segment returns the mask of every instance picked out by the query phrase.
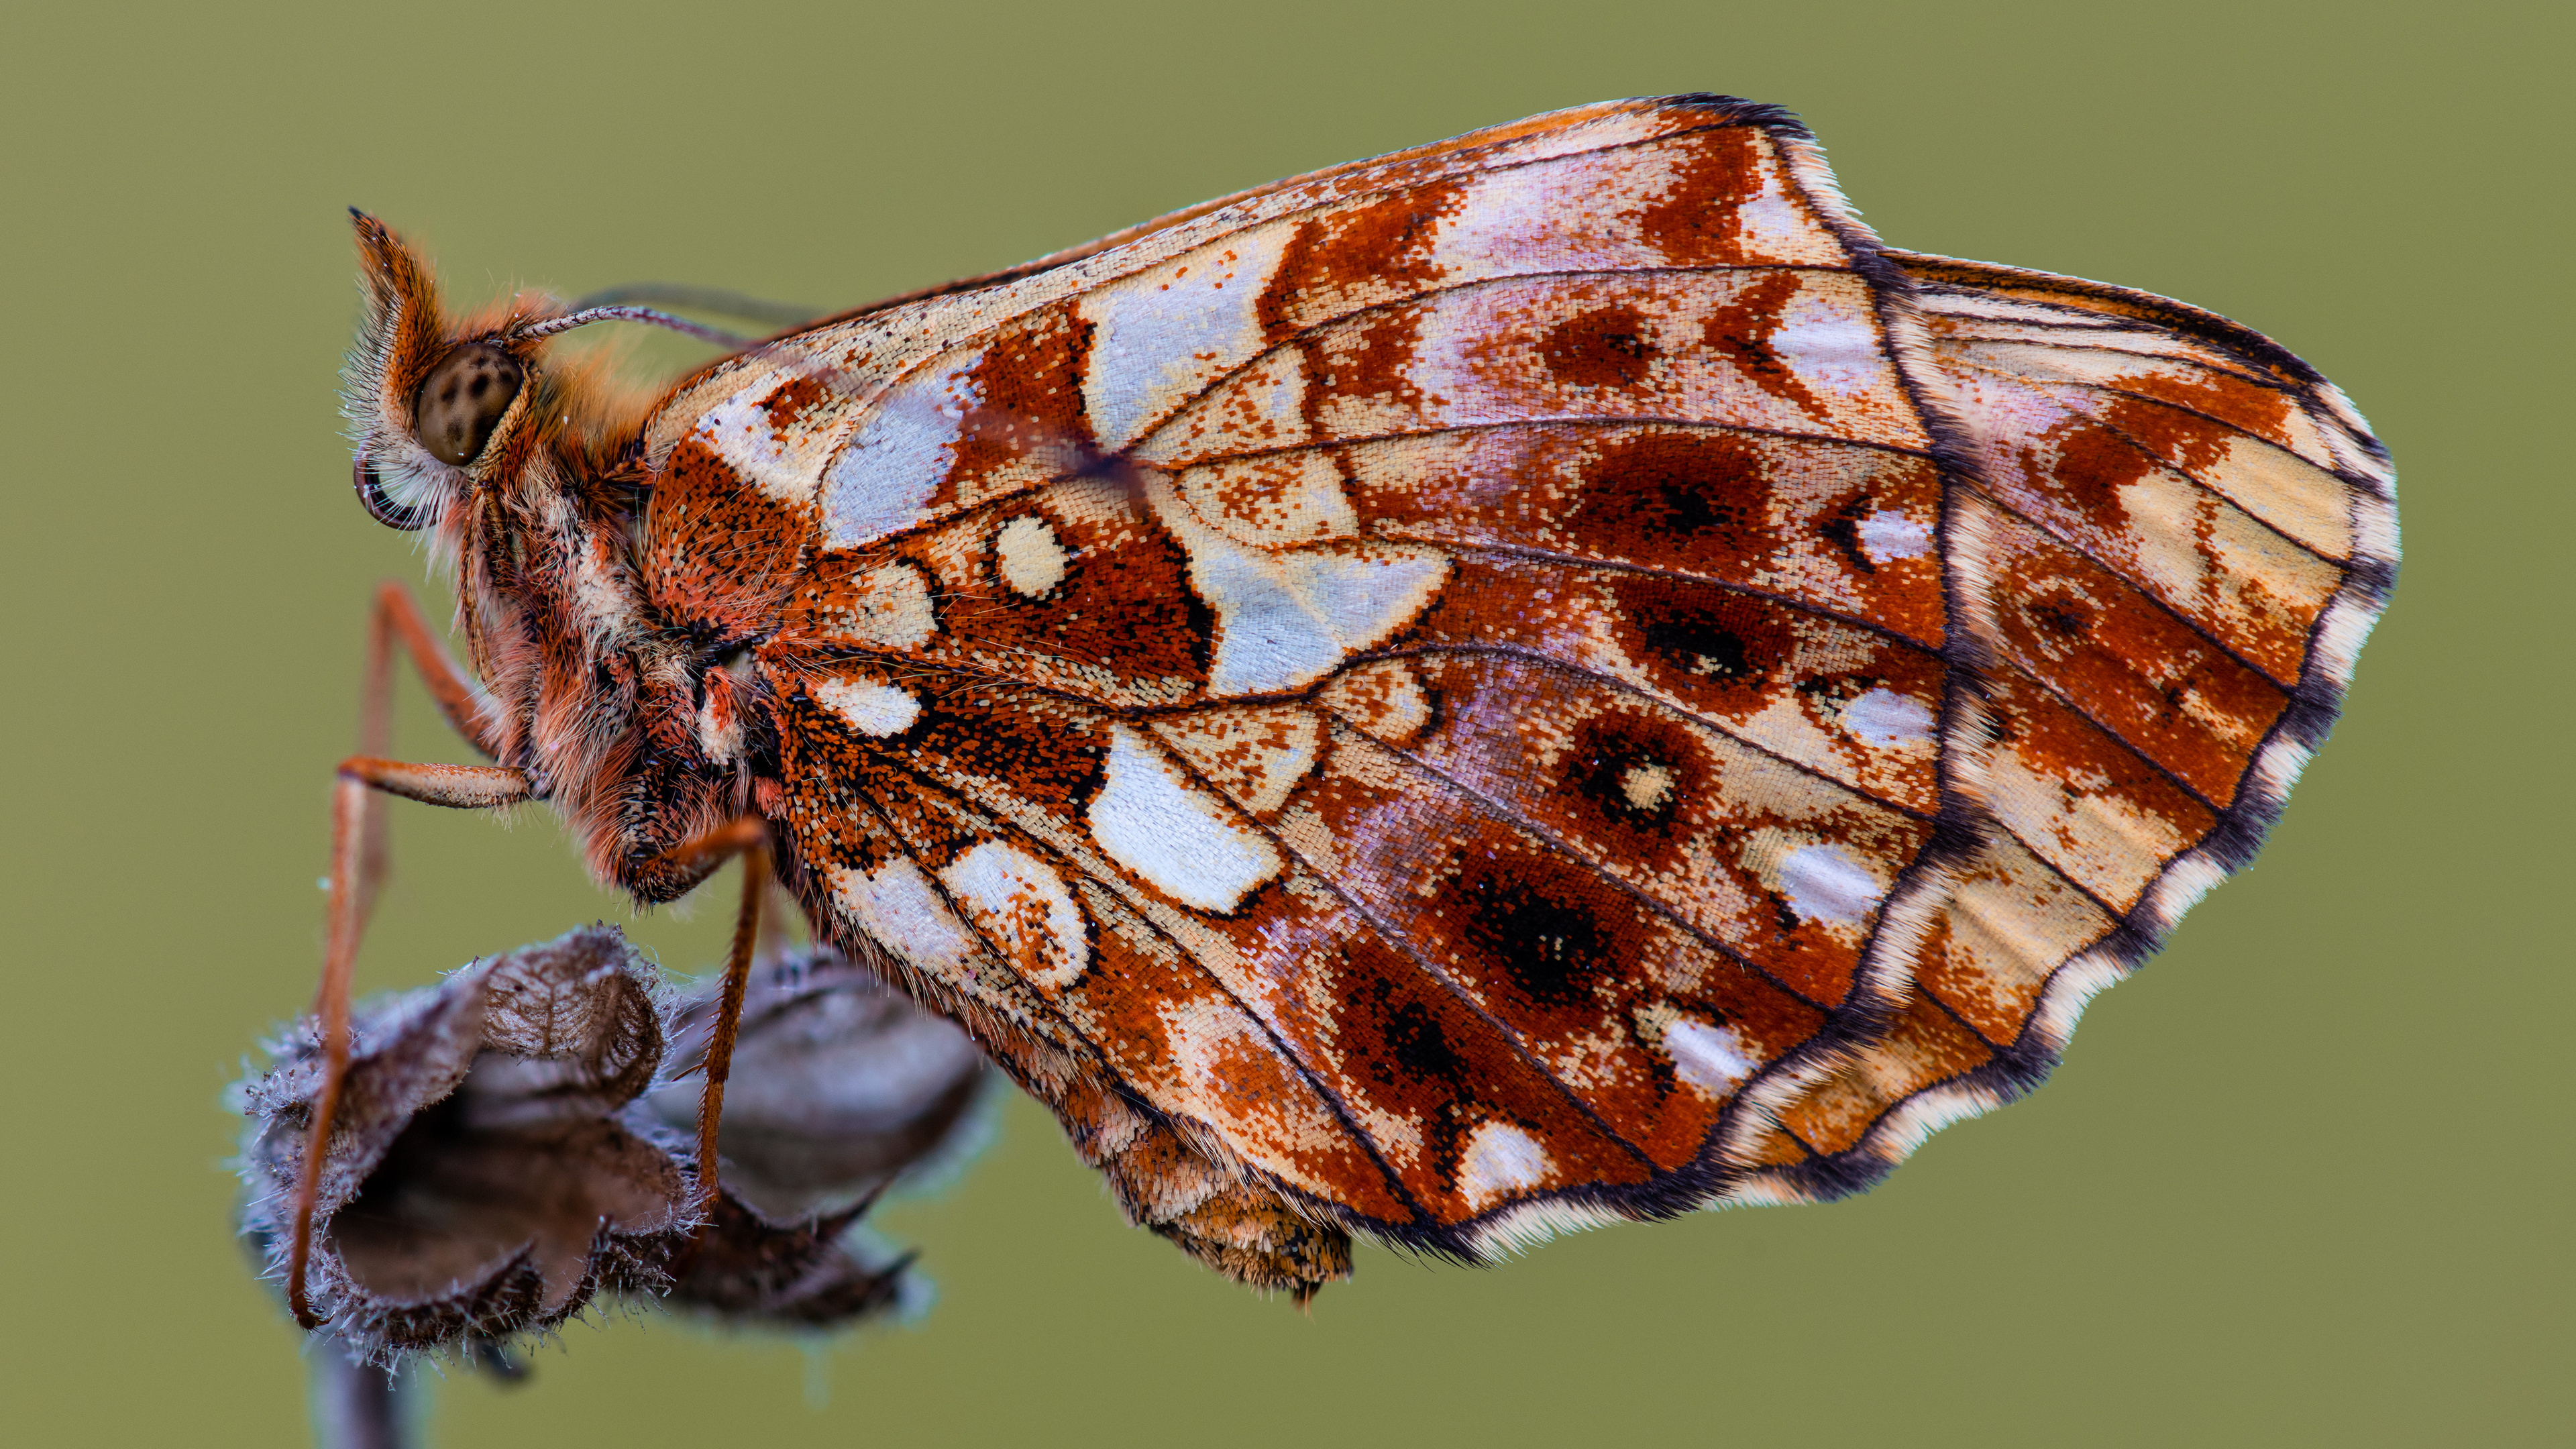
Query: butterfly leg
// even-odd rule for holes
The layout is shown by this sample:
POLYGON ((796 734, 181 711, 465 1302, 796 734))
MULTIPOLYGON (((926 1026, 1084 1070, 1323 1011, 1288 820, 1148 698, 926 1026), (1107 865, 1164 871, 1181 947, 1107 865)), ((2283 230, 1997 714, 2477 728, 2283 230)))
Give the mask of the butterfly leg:
MULTIPOLYGON (((357 754, 367 757, 385 757, 391 750, 394 649, 400 647, 452 729, 489 759, 500 756, 499 744, 484 715, 482 690, 447 656, 410 593, 399 583, 388 579, 378 585, 370 615, 367 664, 362 693, 357 754)), ((362 926, 390 870, 384 813, 369 810, 363 823, 357 914, 362 926)))
POLYGON ((743 856, 743 887, 719 1007, 704 1060, 705 1075, 697 1125, 699 1210, 708 1223, 714 1220, 719 1190, 717 1149, 724 1091, 760 930, 762 903, 770 882, 769 839, 766 824, 756 817, 743 817, 671 849, 655 860, 654 865, 707 869, 734 854, 743 856))
POLYGON ((533 786, 524 772, 509 768, 416 764, 359 756, 341 762, 333 798, 333 839, 325 968, 314 1008, 323 1026, 324 1066, 298 1188, 288 1268, 288 1302, 298 1322, 309 1329, 322 1326, 310 1307, 305 1279, 326 1151, 350 1057, 349 1009, 354 962, 362 926, 367 823, 371 790, 453 808, 498 808, 534 798, 533 786))
POLYGON ((533 785, 521 771, 504 768, 409 764, 380 758, 390 746, 394 648, 399 644, 453 728, 487 757, 499 752, 482 710, 479 690, 442 650, 409 593, 390 580, 378 587, 370 615, 368 661, 361 693, 359 754, 340 763, 333 799, 333 833, 325 967, 314 1007, 323 1024, 324 1070, 299 1185, 287 1276, 290 1308, 305 1328, 321 1326, 311 1309, 305 1281, 321 1175, 348 1063, 350 987, 358 942, 387 868, 383 821, 367 797, 375 790, 454 808, 496 808, 533 798, 533 785))

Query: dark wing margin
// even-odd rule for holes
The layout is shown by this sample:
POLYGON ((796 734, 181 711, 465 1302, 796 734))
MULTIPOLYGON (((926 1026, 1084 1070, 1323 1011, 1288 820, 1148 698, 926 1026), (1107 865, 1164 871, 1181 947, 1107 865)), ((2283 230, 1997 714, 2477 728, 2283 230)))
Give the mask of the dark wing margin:
MULTIPOLYGON (((1868 1189, 1940 1127, 2010 1102, 2038 1087, 2061 1056, 2090 997, 2134 972, 2203 893, 2252 860, 2305 764, 2332 730, 2363 642, 2393 591, 2398 555, 2394 474, 2386 452, 2345 396, 2311 367, 2253 329, 2151 294, 2045 273, 1890 251, 1931 336, 1936 383, 2010 390, 2017 363, 2029 394, 2075 402, 2005 413, 1956 408, 1972 461, 1955 482, 1960 517, 1974 519, 1989 546, 1953 562, 1965 619, 1982 625, 1986 648, 1977 706, 1992 737, 1961 782, 1986 828, 1982 862, 1941 902, 1914 964, 1915 996, 1885 1032, 1802 1100, 1785 1106, 1748 1198, 1821 1200, 1868 1189), (1996 503, 1988 482, 2006 453, 2036 449, 2064 465, 2055 483, 2069 495, 2103 494, 2102 469, 2144 498, 2169 474, 2279 522, 2276 530, 2334 568, 2333 588, 2305 630, 2296 673, 2258 713, 2223 790, 2206 791, 2156 764, 2154 744, 2083 713, 2089 702, 2047 690, 2008 622, 2048 578, 1987 568, 1998 532, 2048 547, 2068 540, 1996 503), (2046 785, 2100 817, 2168 827, 2137 880, 2084 852, 2084 819, 2033 802, 2046 785), (2061 906, 2025 914, 2062 927, 2012 942, 1990 929, 1997 899, 2054 896, 2061 906), (2082 788, 2122 795, 2118 808, 2079 798, 2082 788), (2338 511, 2311 507, 2329 489, 2338 511)), ((2118 601, 2132 621, 2180 616, 2143 587, 2118 601)))

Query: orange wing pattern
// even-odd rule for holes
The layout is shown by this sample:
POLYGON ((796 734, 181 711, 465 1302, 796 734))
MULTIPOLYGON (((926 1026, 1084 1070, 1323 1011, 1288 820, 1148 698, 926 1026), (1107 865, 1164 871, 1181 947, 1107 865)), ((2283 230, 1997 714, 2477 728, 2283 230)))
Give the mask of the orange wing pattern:
MULTIPOLYGON (((969 1026, 1109 1174, 1132 1214, 1242 1280, 1304 1292, 1347 1269, 1345 1230, 1468 1257, 1567 1225, 1848 1188, 1949 1115, 2005 1096, 2044 1071, 2084 995, 2142 953, 2195 893, 2245 857, 2325 723, 2394 558, 2385 462, 2332 389, 2266 341, 2181 307, 2107 288, 1886 252, 1847 213, 1805 131, 1769 107, 1686 97, 1566 112, 1254 191, 965 289, 829 322, 703 374, 656 416, 650 585, 667 611, 775 615, 748 666, 777 701, 778 821, 807 910, 969 1026)), ((757 727, 711 706, 702 729, 757 727)))
POLYGON ((2016 269, 1889 252, 1914 280, 1935 369, 1970 465, 1953 488, 1953 570, 1988 653, 1977 673, 1980 749, 1961 752, 1960 785, 1981 816, 1980 841, 1911 947, 1913 992, 1891 1029, 1782 1112, 1761 1153, 1774 1166, 1751 1191, 1767 1197, 1827 1197, 1868 1185, 1944 1123, 1989 1109, 2036 1086, 2057 1059, 2088 997, 2133 970, 2201 894, 2252 857, 2302 767, 2332 725, 2361 645, 2392 589, 2397 553, 2395 494, 2386 455, 2338 389, 2268 339, 2222 319, 2148 294, 2016 269))

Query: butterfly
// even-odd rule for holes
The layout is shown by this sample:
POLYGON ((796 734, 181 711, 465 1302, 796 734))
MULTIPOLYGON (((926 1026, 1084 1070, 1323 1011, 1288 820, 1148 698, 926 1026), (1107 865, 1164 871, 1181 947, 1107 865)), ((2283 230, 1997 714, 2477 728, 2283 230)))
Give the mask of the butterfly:
POLYGON ((361 500, 451 564, 471 677, 447 661, 398 589, 379 600, 374 694, 399 646, 491 768, 354 759, 341 769, 326 1015, 346 984, 373 866, 370 790, 472 808, 541 798, 564 815, 599 879, 655 902, 748 854, 747 920, 773 874, 824 938, 956 1021, 1062 1124, 1134 1219, 1229 1278, 1302 1296, 1348 1273, 1351 1236, 1477 1261, 1570 1227, 1860 1191, 1940 1126, 2030 1090, 2057 1059, 2087 998, 2137 965, 2200 894, 2249 858, 2332 719, 2398 557, 2387 453, 2335 387, 2269 339, 2204 311, 2120 287, 1888 248, 1855 219, 1808 131, 1777 107, 1691 95, 1562 111, 1243 192, 1017 268, 793 328, 651 394, 550 349, 559 332, 643 308, 570 309, 541 296, 454 318, 416 251, 361 216, 368 310, 346 388, 361 500))

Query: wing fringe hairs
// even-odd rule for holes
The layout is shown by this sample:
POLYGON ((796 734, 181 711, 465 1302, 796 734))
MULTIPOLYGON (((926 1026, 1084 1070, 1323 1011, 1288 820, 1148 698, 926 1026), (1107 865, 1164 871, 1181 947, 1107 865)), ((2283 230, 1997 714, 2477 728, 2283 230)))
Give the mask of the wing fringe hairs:
MULTIPOLYGON (((2254 860, 2305 765, 2323 745, 2340 713, 2362 645, 2393 593, 2400 558, 2394 469, 2386 450, 2341 390, 2269 337, 2217 315, 2152 294, 2038 271, 1892 250, 1886 254, 1907 272, 1917 307, 1970 319, 1989 296, 2076 314, 2066 320, 2117 319, 2204 344, 2261 375, 2314 424, 2318 472, 2341 485, 2351 539, 2347 569, 2311 630, 2305 662, 2285 708, 2257 747, 2238 798, 2199 842, 2167 861, 2134 905, 2103 936, 2050 969, 2024 1028, 1983 1064, 1945 1079, 1879 1092, 1879 1114, 1851 1146, 1775 1174, 1763 1185, 1779 1202, 1822 1201, 1868 1190, 1942 1127, 2005 1106, 2039 1087, 2059 1062, 2090 999, 2138 970, 2205 893, 2254 860)), ((1983 493, 1980 470, 1962 466, 1959 476, 1983 493)))

